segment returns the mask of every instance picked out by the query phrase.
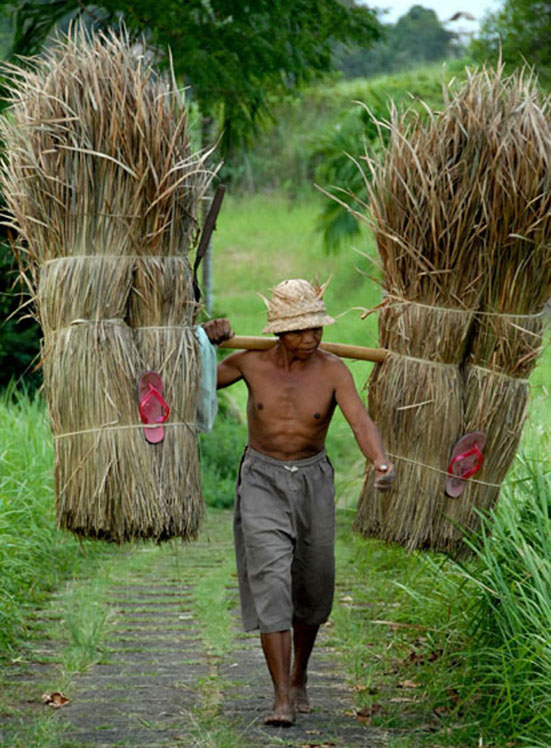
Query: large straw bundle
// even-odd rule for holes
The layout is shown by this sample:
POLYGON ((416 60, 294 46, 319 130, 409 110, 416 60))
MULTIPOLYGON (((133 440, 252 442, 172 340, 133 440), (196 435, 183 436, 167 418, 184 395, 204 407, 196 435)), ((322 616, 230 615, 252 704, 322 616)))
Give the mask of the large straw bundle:
POLYGON ((1 128, 7 150, 0 178, 11 216, 20 238, 25 273, 34 292, 37 312, 43 331, 44 380, 55 440, 55 466, 59 525, 80 534, 120 541, 136 537, 195 537, 202 512, 195 424, 198 372, 197 346, 192 331, 195 309, 188 255, 197 235, 196 209, 211 176, 204 167, 205 155, 191 152, 186 114, 175 86, 155 73, 143 51, 113 34, 89 37, 80 29, 54 46, 29 69, 9 68, 11 109, 1 128), (171 413, 162 443, 152 445, 145 440, 138 412, 137 382, 147 369, 160 372, 171 413))
POLYGON ((372 179, 369 188, 369 205, 383 271, 386 299, 379 318, 380 345, 390 351, 385 361, 375 367, 370 380, 370 410, 398 467, 398 478, 390 494, 378 495, 368 472, 354 526, 365 535, 376 535, 405 544, 409 549, 426 547, 462 551, 463 529, 478 527, 478 510, 492 507, 518 446, 528 399, 527 377, 540 351, 543 307, 551 292, 551 136, 545 104, 541 104, 533 78, 520 74, 505 78, 501 69, 471 74, 455 96, 448 90, 444 110, 427 118, 394 115, 390 124, 391 142, 383 162, 369 162, 372 179), (452 447, 465 432, 485 431, 484 465, 458 499, 449 498, 443 493, 452 447))

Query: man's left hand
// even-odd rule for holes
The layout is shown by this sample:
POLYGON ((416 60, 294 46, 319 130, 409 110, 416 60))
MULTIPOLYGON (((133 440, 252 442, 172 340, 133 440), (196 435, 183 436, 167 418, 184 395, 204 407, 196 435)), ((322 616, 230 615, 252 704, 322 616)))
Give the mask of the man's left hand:
POLYGON ((384 466, 387 469, 377 469, 384 467, 381 466, 374 465, 375 476, 374 487, 380 491, 389 491, 396 476, 396 470, 393 464, 388 461, 384 466))

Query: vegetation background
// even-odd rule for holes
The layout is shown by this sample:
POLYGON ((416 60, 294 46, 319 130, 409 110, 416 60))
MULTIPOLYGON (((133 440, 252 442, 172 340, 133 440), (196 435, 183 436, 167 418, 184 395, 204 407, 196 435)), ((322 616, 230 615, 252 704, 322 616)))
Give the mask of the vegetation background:
MULTIPOLYGON (((487 18, 470 47, 439 22, 434 12, 416 5, 394 25, 383 27, 350 2, 344 4, 353 13, 340 23, 338 35, 321 48, 310 48, 312 38, 306 32, 296 53, 311 52, 304 69, 282 62, 276 51, 260 77, 249 72, 264 57, 252 56, 247 65, 228 67, 232 93, 243 92, 240 101, 220 95, 215 66, 196 78, 204 97, 191 96, 197 141, 224 131, 222 178, 230 188, 214 239, 214 314, 228 316, 238 334, 259 334, 264 318, 263 304, 257 295, 287 276, 332 278, 325 299, 338 324, 326 331, 326 339, 376 346, 376 315, 361 319, 361 310, 374 308, 380 299, 375 247, 369 232, 319 190, 355 189, 359 177, 354 162, 367 149, 381 148, 362 102, 380 119, 388 115, 390 106, 441 106, 441 78, 463 78, 465 66, 494 61, 499 53, 513 66, 525 60, 537 67, 543 87, 549 79, 551 30, 542 3, 506 0, 500 11, 487 18)), ((478 538, 472 538, 473 558, 463 565, 436 555, 412 554, 352 537, 348 529, 362 476, 363 460, 341 415, 336 416, 327 445, 337 467, 338 506, 344 528, 339 537, 339 559, 360 577, 373 576, 372 597, 385 600, 384 614, 397 625, 414 682, 426 692, 427 710, 441 714, 440 734, 426 739, 425 745, 548 746, 551 742, 551 550, 548 386, 551 356, 547 348, 532 378, 533 404, 520 455, 508 479, 498 511, 478 538)), ((1 253, 2 272, 0 346, 1 428, 0 433, 0 653, 9 659, 30 633, 29 616, 65 579, 91 573, 113 550, 87 543, 85 556, 74 539, 56 530, 51 470, 52 444, 42 399, 25 393, 40 387, 40 371, 36 371, 39 332, 32 319, 6 318, 27 298, 15 282, 15 263, 7 242, 1 253)), ((118 22, 122 14, 130 29, 144 32, 160 51, 160 64, 169 41, 178 52, 175 65, 184 78, 186 55, 204 70, 201 45, 228 43, 229 53, 218 65, 235 58, 249 20, 240 16, 229 34, 220 37, 220 13, 231 4, 211 3, 196 25, 197 46, 180 46, 182 22, 169 22, 186 4, 157 2, 144 18, 142 5, 112 1, 88 7, 79 3, 27 0, 1 4, 0 45, 4 53, 38 51, 57 27, 82 14, 91 28, 118 22)), ((335 612, 335 636, 358 688, 358 707, 372 724, 397 725, 403 718, 403 708, 384 703, 374 683, 390 674, 396 663, 375 658, 376 665, 365 665, 366 646, 384 657, 389 630, 368 626, 360 607, 335 612)), ((201 440, 204 491, 212 507, 231 507, 235 472, 246 437, 244 418, 245 388, 240 385, 221 395, 221 412, 213 432, 201 440)), ((274 21, 269 4, 259 3, 254 20, 265 42, 274 21)), ((359 388, 367 381, 370 365, 357 362, 350 365, 359 388)), ((335 4, 326 3, 329 25, 335 4)), ((369 602, 358 587, 358 603, 369 602)))

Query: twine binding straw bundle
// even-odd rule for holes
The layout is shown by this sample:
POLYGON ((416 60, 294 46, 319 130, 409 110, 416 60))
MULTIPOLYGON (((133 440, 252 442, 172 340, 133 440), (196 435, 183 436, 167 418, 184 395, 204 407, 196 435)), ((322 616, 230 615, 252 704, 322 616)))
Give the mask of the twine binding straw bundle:
POLYGON ((368 470, 354 526, 360 533, 397 541, 410 549, 427 547, 459 553, 467 552, 462 540, 465 529, 475 530, 480 522, 477 510, 488 510, 497 502, 500 486, 516 453, 526 412, 529 391, 527 379, 541 349, 544 304, 551 295, 551 136, 547 101, 541 102, 534 79, 524 72, 506 77, 502 67, 472 73, 457 93, 445 89, 446 105, 441 113, 428 112, 428 118, 409 113, 379 125, 390 129, 391 143, 382 162, 366 159, 371 178, 366 180, 368 199, 363 205, 376 234, 386 297, 379 316, 380 345, 390 351, 384 362, 374 368, 370 381, 370 410, 397 465, 398 477, 390 494, 379 495, 368 470), (478 430, 487 434, 483 469, 468 481, 460 498, 448 498, 444 493, 446 474, 453 446, 463 434, 478 430))
POLYGON ((44 383, 54 433, 58 523, 80 535, 119 541, 135 538, 195 537, 203 510, 195 429, 195 416, 199 368, 197 347, 192 329, 196 313, 188 255, 197 237, 197 207, 213 174, 204 165, 209 153, 191 151, 186 112, 174 83, 156 74, 142 49, 113 34, 89 36, 78 27, 27 68, 7 66, 11 108, 1 127, 6 150, 0 178, 10 213, 7 222, 18 232, 23 273, 31 288, 43 334, 44 383), (154 370, 160 373, 171 414, 162 443, 152 445, 145 440, 138 409, 137 382, 143 371, 154 370))

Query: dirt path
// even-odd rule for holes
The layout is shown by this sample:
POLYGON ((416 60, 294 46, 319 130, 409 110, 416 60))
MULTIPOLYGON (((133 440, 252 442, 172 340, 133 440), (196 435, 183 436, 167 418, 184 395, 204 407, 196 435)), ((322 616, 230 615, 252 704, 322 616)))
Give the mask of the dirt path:
MULTIPOLYGON (((222 605, 229 606, 232 612, 233 640, 221 657, 205 649, 193 591, 195 582, 227 562, 231 547, 201 541, 187 546, 183 555, 176 554, 169 548, 151 553, 151 564, 138 564, 120 583, 112 582, 107 589, 106 602, 112 617, 101 662, 73 677, 68 687, 71 703, 52 714, 60 736, 55 744, 61 748, 124 746, 130 748, 172 746, 226 748, 286 746, 332 746, 368 748, 387 744, 384 733, 364 726, 353 717, 353 695, 347 687, 337 654, 328 646, 330 629, 322 630, 311 664, 311 697, 314 709, 310 715, 299 715, 295 727, 284 729, 265 728, 261 721, 271 705, 271 686, 256 636, 240 634, 235 579, 230 579, 222 605)), ((27 721, 46 708, 40 704, 41 689, 57 666, 53 664, 18 668, 21 690, 29 699, 22 712, 27 721)), ((22 744, 17 739, 17 721, 0 722, 0 744, 6 748, 22 744)))

